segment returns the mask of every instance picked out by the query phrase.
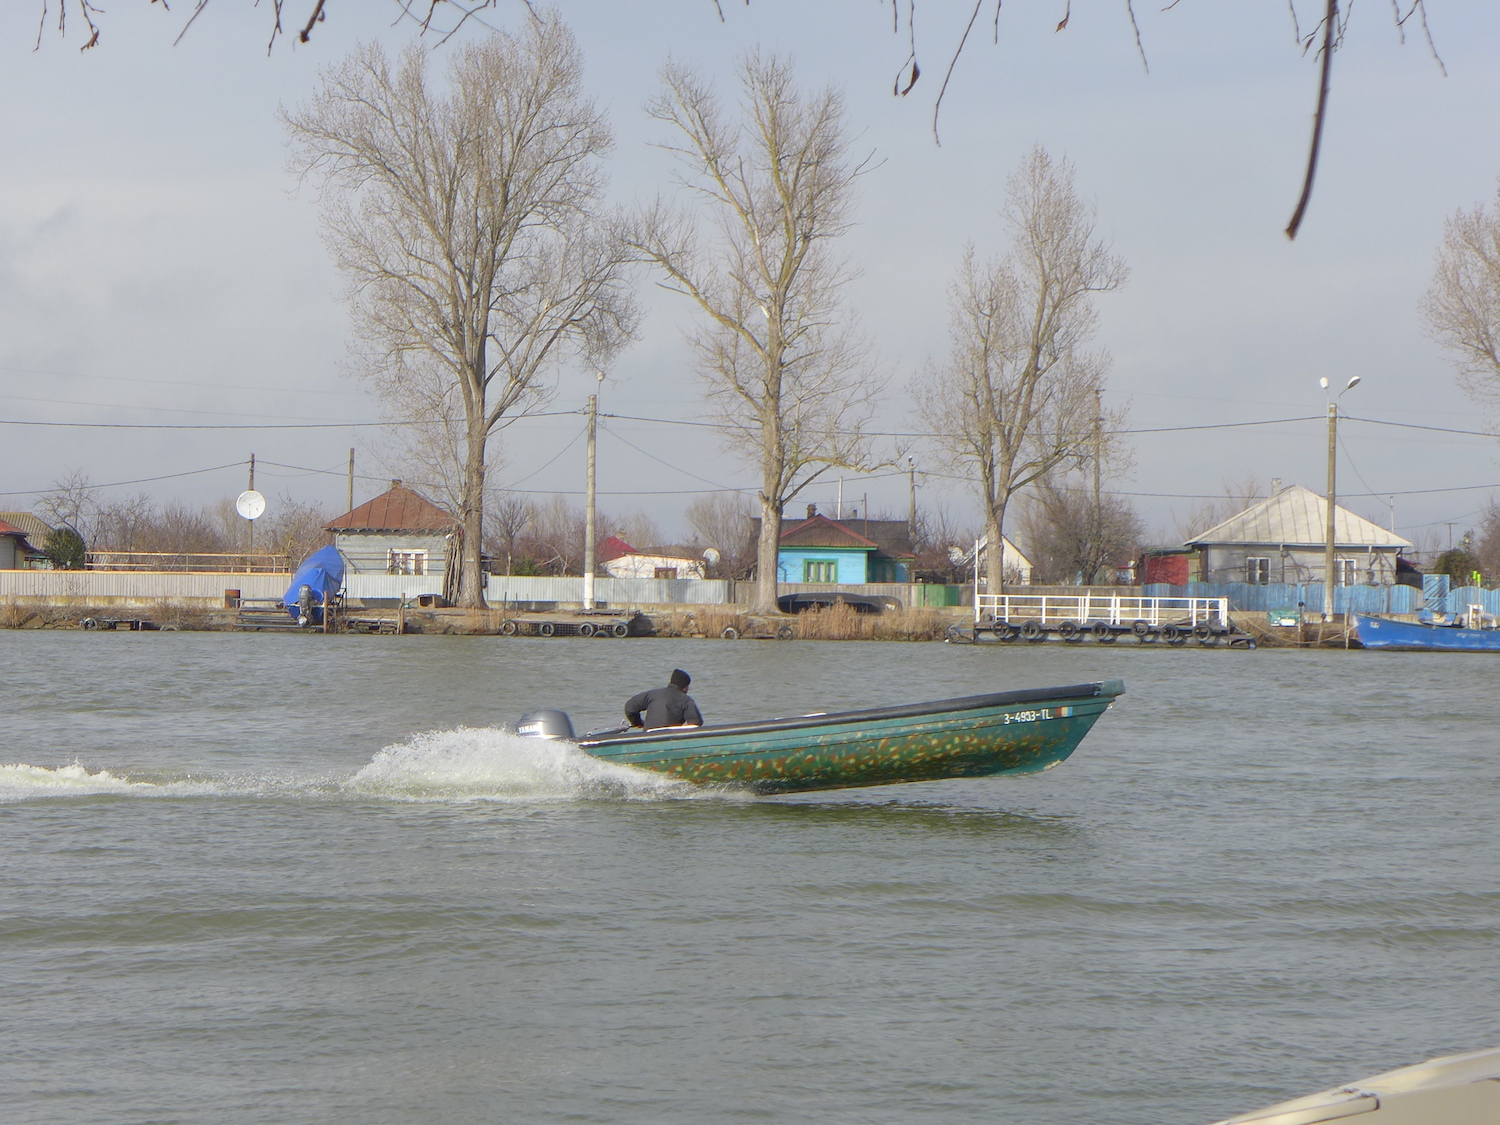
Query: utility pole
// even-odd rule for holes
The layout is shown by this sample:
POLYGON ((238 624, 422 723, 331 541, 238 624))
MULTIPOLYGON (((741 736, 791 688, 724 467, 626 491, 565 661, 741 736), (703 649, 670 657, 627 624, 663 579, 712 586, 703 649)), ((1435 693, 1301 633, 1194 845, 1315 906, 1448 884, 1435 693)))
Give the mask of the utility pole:
MULTIPOLYGON (((590 395, 588 401, 586 502, 583 589, 583 609, 590 612, 594 607, 594 572, 596 568, 596 444, 598 395, 590 395)), ((602 383, 602 372, 599 377, 602 383)))
MULTIPOLYGON (((252 452, 249 459, 248 482, 248 491, 255 492, 255 469, 256 455, 252 452)), ((248 519, 248 542, 247 553, 253 553, 254 547, 254 519, 248 519)))
POLYGON ((1337 401, 1331 401, 1328 406, 1327 498, 1327 505, 1325 557, 1324 606, 1323 616, 1325 621, 1333 621, 1334 612, 1336 492, 1336 457, 1337 401))
POLYGON ((1093 497, 1093 516, 1089 556, 1091 568, 1088 585, 1093 585, 1097 579, 1101 561, 1102 517, 1101 494, 1102 438, 1102 388, 1095 387, 1096 409, 1094 418, 1093 497))
POLYGON ((914 458, 908 457, 909 487, 909 538, 914 549, 917 535, 916 522, 916 492, 914 462, 914 458))
POLYGON ((346 511, 352 511, 354 507, 354 497, 355 451, 353 447, 349 450, 348 469, 347 506, 346 511))
MULTIPOLYGON (((1336 466, 1338 401, 1341 396, 1361 382, 1362 376, 1353 375, 1338 396, 1330 395, 1328 405, 1327 494, 1326 501, 1327 507, 1325 555, 1324 604, 1323 617, 1325 621, 1333 621, 1334 607, 1336 528, 1336 466)), ((1320 384, 1327 393, 1329 387, 1328 378, 1320 378, 1320 384)))

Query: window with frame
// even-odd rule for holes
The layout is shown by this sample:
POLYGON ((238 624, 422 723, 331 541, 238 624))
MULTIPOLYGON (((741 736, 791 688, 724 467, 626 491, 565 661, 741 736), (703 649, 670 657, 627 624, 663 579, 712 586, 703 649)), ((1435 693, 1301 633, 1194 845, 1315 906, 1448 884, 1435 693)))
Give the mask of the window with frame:
POLYGON ((803 582, 812 583, 835 584, 838 579, 838 565, 837 560, 824 560, 806 559, 804 563, 804 573, 803 582))
POLYGON ((1271 561, 1269 557, 1246 557, 1246 582, 1252 585, 1269 585, 1270 577, 1270 565, 1271 561))
POLYGON ((1351 586, 1357 584, 1357 565, 1356 560, 1349 558, 1335 558, 1335 583, 1339 586, 1351 586))
POLYGON ((418 576, 427 574, 427 562, 428 552, 424 550, 411 550, 405 551, 392 549, 388 553, 388 573, 392 575, 405 575, 418 576))
POLYGON ((675 567, 655 567, 653 577, 657 579, 674 580, 678 578, 678 569, 675 567))

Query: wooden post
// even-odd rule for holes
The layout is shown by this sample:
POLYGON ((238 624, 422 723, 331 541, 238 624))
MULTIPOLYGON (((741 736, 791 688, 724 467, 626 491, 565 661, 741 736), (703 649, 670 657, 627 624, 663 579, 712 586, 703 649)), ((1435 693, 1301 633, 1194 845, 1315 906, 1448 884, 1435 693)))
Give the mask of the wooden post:
POLYGON ((330 631, 330 600, 328 591, 325 589, 322 599, 322 631, 326 636, 330 631))
POLYGON ((404 593, 400 597, 398 604, 398 635, 404 635, 406 623, 406 603, 404 593))

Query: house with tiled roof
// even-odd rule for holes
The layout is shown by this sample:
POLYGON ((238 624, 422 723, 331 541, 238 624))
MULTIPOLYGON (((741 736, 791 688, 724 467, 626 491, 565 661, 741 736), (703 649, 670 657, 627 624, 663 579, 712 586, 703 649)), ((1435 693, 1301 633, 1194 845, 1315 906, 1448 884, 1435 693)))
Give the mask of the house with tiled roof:
MULTIPOLYGON (((914 555, 910 546, 909 526, 906 521, 849 519, 840 522, 818 513, 815 505, 808 505, 807 518, 799 523, 784 525, 778 548, 778 581, 789 583, 837 584, 898 583, 910 581, 909 572, 914 555)), ((752 520, 752 535, 759 536, 759 520, 752 520)))
POLYGON ((396 479, 389 490, 329 522, 325 528, 335 536, 335 543, 346 562, 346 574, 445 575, 457 566, 462 529, 455 517, 396 479))

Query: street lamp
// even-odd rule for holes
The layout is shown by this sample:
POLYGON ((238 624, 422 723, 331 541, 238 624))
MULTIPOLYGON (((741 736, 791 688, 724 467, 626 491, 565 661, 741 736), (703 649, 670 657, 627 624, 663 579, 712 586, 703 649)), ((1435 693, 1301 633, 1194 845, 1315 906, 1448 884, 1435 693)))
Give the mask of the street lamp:
POLYGON ((596 558, 596 448, 598 405, 598 392, 602 387, 605 376, 604 371, 596 369, 597 386, 595 394, 589 396, 587 407, 587 440, 585 530, 582 603, 585 612, 591 612, 595 607, 594 603, 596 558))
MULTIPOLYGON (((1342 392, 1328 400, 1328 446, 1324 598, 1323 621, 1332 621, 1334 615, 1335 543, 1337 417, 1339 397, 1361 382, 1361 376, 1356 374, 1350 378, 1342 392)), ((1329 379, 1322 377, 1319 385, 1328 393, 1329 379)))

